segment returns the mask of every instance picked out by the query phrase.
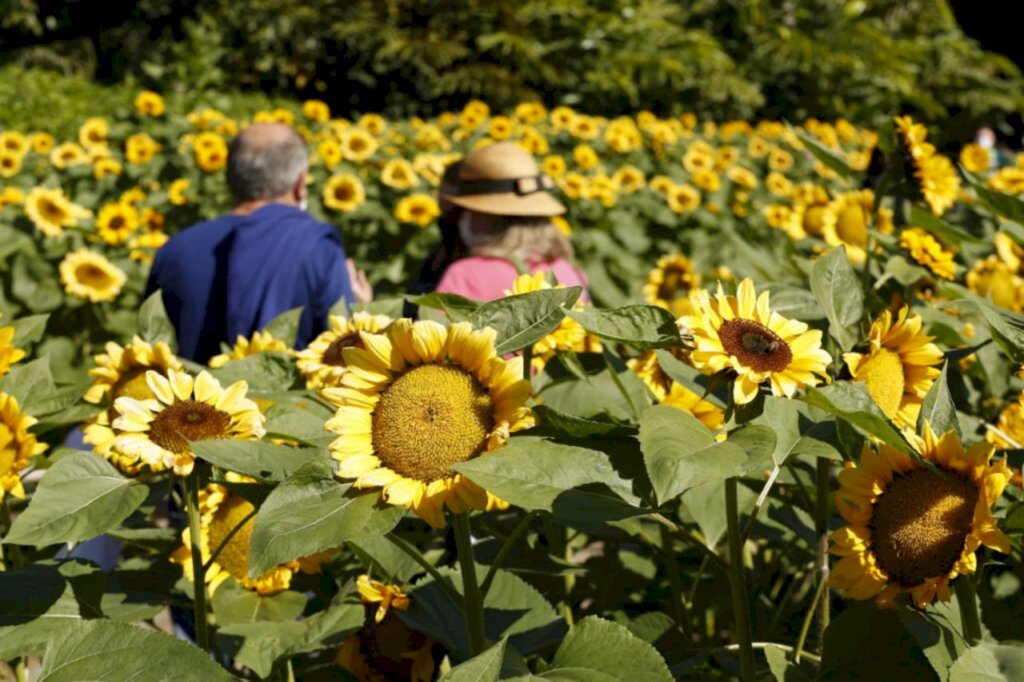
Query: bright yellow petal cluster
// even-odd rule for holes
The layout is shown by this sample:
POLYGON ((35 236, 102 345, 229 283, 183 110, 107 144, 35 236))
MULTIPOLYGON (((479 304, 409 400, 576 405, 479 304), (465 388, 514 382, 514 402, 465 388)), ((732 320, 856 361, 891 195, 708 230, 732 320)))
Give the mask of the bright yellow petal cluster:
POLYGON ((855 381, 864 382, 868 391, 886 416, 901 426, 912 426, 916 423, 923 399, 939 372, 938 366, 943 360, 942 352, 923 331, 923 322, 920 316, 911 314, 905 305, 898 313, 894 321, 892 311, 884 311, 872 324, 869 336, 869 349, 867 353, 845 353, 843 357, 855 381))
POLYGON ((900 231, 900 246, 908 251, 914 260, 937 276, 950 280, 954 279, 956 275, 955 253, 947 248, 931 234, 920 228, 912 227, 900 231))
POLYGON ((830 551, 842 559, 832 568, 829 585, 855 600, 875 599, 882 606, 891 604, 900 593, 908 593, 916 606, 923 609, 937 597, 944 602, 950 598, 949 582, 958 576, 973 574, 977 565, 975 552, 983 545, 1007 554, 1011 550, 1008 538, 998 529, 990 510, 1011 478, 1005 459, 991 464, 992 444, 980 443, 966 449, 953 430, 937 438, 928 425, 922 438, 910 433, 908 437, 920 455, 940 471, 927 470, 917 460, 883 443, 876 450, 866 446, 858 466, 850 462, 839 476, 840 488, 835 497, 837 507, 848 524, 832 533, 830 551))
POLYGON ((356 176, 349 174, 338 174, 328 179, 323 188, 323 198, 324 206, 333 210, 345 213, 354 211, 365 202, 365 191, 362 183, 356 176))
POLYGON ((0 378, 7 374, 13 364, 18 363, 25 355, 25 351, 14 346, 13 341, 15 330, 12 326, 0 326, 0 378))
POLYGON ((66 255, 59 265, 60 277, 68 294, 94 302, 115 301, 126 281, 126 274, 100 253, 83 248, 66 255))
POLYGON ((409 597, 400 587, 370 579, 369 575, 360 575, 357 580, 357 589, 363 604, 378 604, 374 618, 376 623, 380 623, 386 616, 390 608, 401 610, 408 610, 410 603, 409 597))
POLYGON ((822 335, 819 330, 810 330, 804 322, 786 319, 770 309, 769 291, 757 296, 752 280, 746 279, 740 283, 736 296, 726 296, 719 284, 718 294, 713 297, 704 289, 691 294, 692 314, 681 317, 677 322, 684 334, 692 335, 691 362, 703 373, 712 374, 725 370, 734 375, 733 400, 738 404, 746 404, 754 399, 761 384, 768 381, 773 395, 793 397, 799 389, 830 380, 826 370, 833 358, 821 348, 822 335))
POLYGON ((7 492, 19 498, 24 498, 25 493, 19 473, 27 468, 32 457, 45 451, 48 446, 44 443, 39 443, 34 435, 29 430, 38 420, 22 412, 16 399, 4 392, 0 391, 0 501, 7 492))
POLYGON ((661 256, 648 276, 643 288, 643 296, 646 303, 668 309, 676 318, 690 312, 689 295, 700 287, 701 278, 688 258, 681 254, 661 256))
POLYGON ((48 237, 58 237, 63 234, 65 228, 72 227, 90 214, 88 210, 71 202, 60 188, 49 189, 42 187, 34 187, 29 193, 25 201, 25 213, 39 231, 48 237))
POLYGON ((949 159, 937 153, 934 146, 927 142, 927 131, 923 125, 913 122, 909 116, 895 118, 897 129, 902 136, 915 167, 915 174, 920 183, 920 189, 925 201, 934 215, 941 216, 957 201, 961 187, 961 179, 955 167, 949 159))
POLYGON ((212 368, 219 368, 231 361, 241 359, 264 352, 282 352, 289 353, 293 350, 283 341, 274 337, 268 332, 256 331, 249 340, 240 334, 235 343, 230 352, 219 354, 210 358, 208 365, 212 368))
POLYGON ((324 425, 339 436, 330 446, 341 479, 354 479, 357 489, 380 489, 383 502, 411 509, 435 528, 445 527, 444 507, 455 513, 502 508, 507 504, 451 469, 452 465, 499 449, 512 433, 534 426, 536 416, 524 405, 531 393, 531 385, 522 379, 521 359, 506 361, 494 353, 495 333, 492 329, 475 330, 467 323, 458 323, 446 328, 436 322, 400 319, 380 335, 360 332, 364 348, 344 348, 343 353, 349 370, 342 378, 342 387, 324 389, 323 395, 337 406, 337 414, 324 425))
POLYGON ((138 399, 122 395, 113 402, 118 415, 111 424, 115 434, 113 449, 122 456, 144 464, 154 471, 169 469, 182 476, 191 473, 195 459, 190 447, 190 441, 217 439, 259 440, 265 433, 264 419, 255 402, 246 398, 247 382, 240 381, 224 389, 212 375, 202 370, 195 378, 184 372, 169 369, 166 376, 154 371, 145 373, 147 385, 154 397, 150 399, 138 399))
POLYGON ((843 246, 846 250, 850 262, 856 265, 865 262, 867 252, 869 222, 874 213, 874 193, 868 189, 843 193, 828 205, 822 214, 821 235, 830 246, 843 246))
POLYGON ((297 354, 297 368, 306 379, 307 388, 314 389, 340 385, 341 378, 347 370, 343 350, 348 347, 363 348, 362 339, 359 332, 380 333, 393 321, 387 315, 373 315, 360 311, 347 318, 343 316, 331 315, 328 320, 328 329, 315 338, 307 347, 297 354))

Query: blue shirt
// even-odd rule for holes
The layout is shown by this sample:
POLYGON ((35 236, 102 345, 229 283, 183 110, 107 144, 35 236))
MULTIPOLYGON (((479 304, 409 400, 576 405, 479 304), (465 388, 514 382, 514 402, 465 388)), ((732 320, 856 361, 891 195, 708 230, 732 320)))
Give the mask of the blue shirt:
POLYGON ((343 297, 351 303, 353 298, 342 240, 336 228, 316 220, 303 210, 283 204, 268 204, 247 215, 227 215, 191 227, 173 236, 156 254, 147 286, 147 296, 159 288, 169 317, 176 329, 179 355, 204 364, 220 351, 221 342, 233 344, 239 334, 248 337, 287 310, 304 306, 295 344, 296 348, 304 347, 325 328, 328 310, 343 297))

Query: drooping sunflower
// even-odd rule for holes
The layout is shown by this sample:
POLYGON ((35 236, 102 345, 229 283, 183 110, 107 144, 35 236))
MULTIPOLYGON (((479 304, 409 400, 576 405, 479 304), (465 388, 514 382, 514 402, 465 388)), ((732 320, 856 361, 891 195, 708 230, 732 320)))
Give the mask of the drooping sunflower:
POLYGON ((59 265, 60 277, 68 294, 94 302, 111 301, 117 298, 126 280, 126 274, 101 254, 83 248, 66 255, 59 265))
MULTIPOLYGON (((273 595, 289 588, 296 573, 319 573, 322 565, 331 559, 336 552, 330 551, 290 561, 271 568, 255 578, 249 578, 249 548, 255 520, 250 517, 227 542, 205 575, 210 595, 228 578, 233 578, 246 589, 263 596, 273 595)), ((212 484, 199 492, 199 503, 201 518, 201 535, 200 550, 204 562, 209 561, 212 554, 224 542, 235 527, 256 510, 251 503, 223 486, 212 484)), ((182 533, 182 545, 171 554, 171 561, 181 566, 186 579, 195 582, 191 558, 191 534, 187 527, 182 533)), ((228 471, 226 478, 232 482, 254 482, 246 477, 228 471)))
POLYGON ((246 382, 240 381, 224 389, 214 377, 202 370, 195 379, 185 372, 169 369, 166 376, 150 370, 145 374, 148 387, 155 397, 146 401, 127 396, 118 397, 113 404, 118 415, 111 424, 116 435, 113 447, 119 454, 139 460, 154 470, 172 469, 178 475, 189 475, 196 459, 190 449, 189 441, 219 439, 257 440, 265 434, 264 419, 255 402, 245 397, 248 387, 246 382))
POLYGON ((325 183, 323 191, 323 202, 325 207, 334 210, 347 213, 355 210, 365 202, 365 192, 362 182, 355 176, 347 173, 334 175, 325 183))
POLYGON ((844 246, 850 262, 856 265, 864 262, 867 254, 868 232, 869 223, 874 213, 874 193, 868 189, 843 193, 828 205, 822 215, 822 238, 831 246, 844 246))
POLYGON ((343 351, 347 347, 365 348, 359 332, 380 333, 393 321, 387 315, 374 315, 361 311, 355 313, 349 318, 342 316, 330 315, 328 321, 328 329, 315 338, 306 348, 298 353, 297 368, 306 379, 307 388, 314 389, 340 385, 341 377, 348 371, 343 351))
POLYGON ((916 423, 923 399, 939 371, 938 367, 944 358, 942 352, 922 330, 923 322, 920 316, 911 314, 905 305, 898 313, 894 321, 892 311, 884 311, 872 324, 869 336, 869 349, 867 353, 845 353, 843 357, 855 381, 864 382, 869 393, 885 415, 899 425, 911 427, 916 423))
POLYGON ((411 509, 435 528, 445 527, 444 507, 461 514, 472 508, 485 510, 503 508, 507 504, 451 469, 452 465, 496 450, 508 440, 510 433, 533 427, 536 415, 524 405, 531 392, 530 383, 522 379, 521 358, 505 361, 494 350, 495 331, 491 329, 475 330, 467 323, 457 323, 447 329, 434 321, 397 320, 383 335, 360 332, 365 348, 346 348, 343 352, 349 369, 341 387, 324 389, 324 395, 339 409, 324 427, 340 436, 329 447, 339 463, 338 477, 355 480, 356 488, 380 488, 383 502, 411 509))
POLYGON ((394 216, 399 222, 416 224, 421 227, 428 227, 440 214, 440 208, 435 198, 429 195, 421 193, 415 193, 402 198, 394 208, 394 216))
POLYGON ((700 287, 701 277, 695 272, 692 262, 682 254, 661 256, 648 276, 643 289, 644 302, 667 309, 677 318, 690 311, 689 294, 700 287))
POLYGON ((943 155, 937 153, 934 146, 927 142, 927 130, 923 125, 916 123, 908 116, 895 117, 896 127, 902 138, 915 170, 915 175, 919 181, 921 194, 934 215, 940 216, 955 203, 959 195, 961 184, 960 176, 951 161, 943 155))
POLYGON ((25 493, 19 472, 27 468, 32 457, 45 451, 48 446, 44 443, 39 443, 34 435, 29 430, 38 420, 22 412, 16 399, 4 392, 0 391, 0 501, 7 492, 19 498, 24 498, 25 493))
POLYGON ((429 682, 433 679, 436 665, 433 654, 434 642, 425 635, 408 627, 392 610, 407 610, 411 604, 409 598, 399 586, 372 580, 364 575, 357 579, 357 589, 366 612, 363 627, 356 633, 348 637, 337 652, 337 664, 361 682, 382 682, 386 680, 407 680, 411 682, 429 682))
POLYGON ((752 280, 748 278, 741 282, 736 296, 726 296, 720 285, 716 296, 712 297, 706 290, 700 290, 691 295, 692 314, 678 319, 681 330, 693 336, 691 360, 695 367, 708 374, 728 370, 737 375, 733 384, 733 399, 739 405, 754 400, 760 384, 769 381, 773 395, 791 397, 802 387, 830 380, 826 370, 832 357, 821 348, 822 333, 818 330, 809 330, 805 323, 787 319, 770 309, 769 291, 757 296, 752 280))
POLYGON ((208 364, 212 368, 219 368, 231 361, 270 351, 290 353, 292 349, 282 340, 275 338, 269 332, 255 331, 250 340, 239 334, 230 352, 224 353, 211 357, 208 364))
POLYGON ((35 187, 29 193, 25 201, 24 211, 27 216, 40 231, 47 237, 58 237, 62 235, 65 227, 72 227, 81 219, 89 215, 89 211, 69 200, 60 188, 49 189, 42 187, 35 187))
POLYGON ((956 264, 954 260, 954 252, 948 249, 935 237, 921 228, 911 227, 900 231, 900 246, 908 251, 914 260, 937 276, 950 280, 954 279, 956 275, 956 264))
POLYGON ((100 237, 105 243, 115 246, 124 245, 130 238, 133 232, 138 228, 140 219, 138 211, 130 204, 117 202, 104 205, 100 210, 96 220, 96 228, 100 237))
POLYGON ((926 468, 917 460, 883 443, 875 450, 866 445, 858 466, 851 463, 839 475, 840 488, 835 498, 838 509, 848 524, 832 533, 830 552, 842 558, 832 569, 828 585, 845 592, 847 597, 860 600, 875 598, 880 605, 891 604, 900 593, 908 593, 916 606, 923 609, 937 597, 944 602, 950 598, 949 582, 958 576, 973 574, 977 566, 975 552, 983 545, 1007 554, 1011 550, 1008 538, 998 529, 990 510, 1011 478, 1005 459, 990 464, 993 446, 983 442, 966 449, 953 430, 937 438, 928 425, 922 438, 912 434, 908 436, 917 451, 939 471, 926 468))
POLYGON ((0 378, 7 374, 13 364, 18 363, 25 355, 25 351, 14 346, 13 341, 15 330, 12 326, 0 326, 0 378))

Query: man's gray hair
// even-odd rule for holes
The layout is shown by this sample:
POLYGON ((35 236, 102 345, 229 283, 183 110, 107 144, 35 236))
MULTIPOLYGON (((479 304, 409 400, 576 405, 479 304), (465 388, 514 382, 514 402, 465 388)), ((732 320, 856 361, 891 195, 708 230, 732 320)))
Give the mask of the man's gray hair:
POLYGON ((281 131, 269 131, 265 134, 252 134, 257 131, 244 130, 230 142, 227 166, 227 182, 236 203, 278 198, 286 193, 294 185, 300 174, 309 168, 309 151, 302 137, 292 128, 281 126, 281 131))

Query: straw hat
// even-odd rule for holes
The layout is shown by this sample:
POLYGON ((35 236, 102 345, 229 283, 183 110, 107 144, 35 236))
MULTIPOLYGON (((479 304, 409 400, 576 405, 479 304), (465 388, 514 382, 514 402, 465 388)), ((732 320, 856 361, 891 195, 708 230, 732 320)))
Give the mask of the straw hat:
POLYGON ((442 192, 441 197, 459 207, 487 214, 511 216, 553 216, 565 213, 565 207, 547 191, 554 186, 548 175, 542 174, 534 159, 529 153, 512 143, 503 142, 492 144, 474 151, 463 159, 458 170, 457 184, 448 192, 442 192))

